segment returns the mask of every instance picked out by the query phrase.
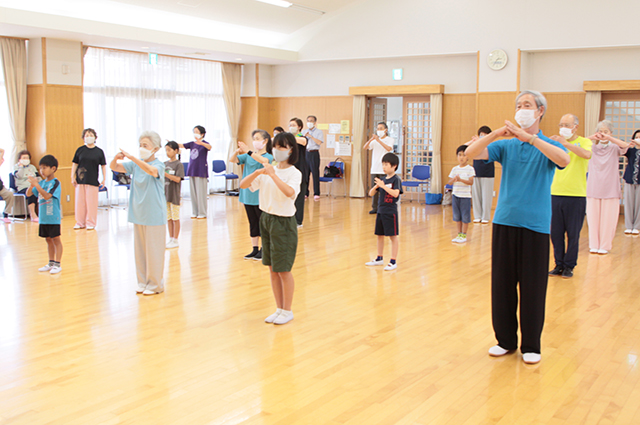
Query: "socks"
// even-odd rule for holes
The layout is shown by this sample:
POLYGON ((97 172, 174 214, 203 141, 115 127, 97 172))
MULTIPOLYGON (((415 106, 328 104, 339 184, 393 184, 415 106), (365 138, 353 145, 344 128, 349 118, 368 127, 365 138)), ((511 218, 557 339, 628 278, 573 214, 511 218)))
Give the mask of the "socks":
POLYGON ((383 259, 383 257, 381 256, 377 256, 375 260, 376 261, 382 261, 383 259))
POLYGON ((253 246, 253 250, 251 254, 249 255, 254 255, 258 253, 260 250, 258 246, 253 246))
POLYGON ((54 261, 50 261, 50 265, 56 267, 60 267, 61 263, 59 262, 54 261))
POLYGON ((390 259, 390 264, 396 264, 396 259, 390 259))

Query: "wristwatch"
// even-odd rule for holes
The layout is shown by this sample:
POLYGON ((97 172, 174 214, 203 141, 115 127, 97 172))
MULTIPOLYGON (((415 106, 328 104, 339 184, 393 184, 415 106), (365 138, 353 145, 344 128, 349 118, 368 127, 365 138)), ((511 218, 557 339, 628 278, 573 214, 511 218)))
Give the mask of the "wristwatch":
POLYGON ((253 152, 250 150, 247 152, 248 156, 252 156, 253 152))

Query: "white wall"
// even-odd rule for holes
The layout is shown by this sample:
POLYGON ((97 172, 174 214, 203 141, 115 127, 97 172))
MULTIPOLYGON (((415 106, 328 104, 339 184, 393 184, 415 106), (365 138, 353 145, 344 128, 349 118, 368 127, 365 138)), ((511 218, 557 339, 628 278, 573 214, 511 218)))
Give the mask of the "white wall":
POLYGON ((42 38, 33 38, 28 40, 27 51, 28 55, 27 84, 43 84, 42 49, 42 38))
POLYGON ((47 38, 45 43, 46 47, 46 60, 47 84, 82 86, 82 46, 81 42, 47 38), (64 73, 66 68, 66 74, 64 73))

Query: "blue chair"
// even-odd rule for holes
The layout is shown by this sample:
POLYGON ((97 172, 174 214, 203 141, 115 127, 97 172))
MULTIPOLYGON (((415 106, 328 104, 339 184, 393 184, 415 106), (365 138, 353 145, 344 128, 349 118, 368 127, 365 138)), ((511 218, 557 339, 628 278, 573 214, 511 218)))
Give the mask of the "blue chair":
POLYGON ((338 180, 343 180, 344 192, 345 199, 347 196, 347 189, 346 180, 344 179, 345 173, 345 166, 344 162, 336 160, 329 163, 328 165, 337 167, 340 171, 340 177, 325 177, 323 176, 319 177, 319 182, 330 183, 328 196, 332 196, 332 191, 333 181, 338 180))
MULTIPOLYGON (((130 189, 130 184, 126 184, 120 183, 120 182, 118 178, 119 173, 112 171, 112 179, 115 183, 113 186, 117 189, 124 187, 125 188, 126 188, 128 192, 130 189)), ((125 209, 127 208, 127 204, 121 205, 119 203, 115 205, 112 205, 112 208, 116 208, 125 209)), ((119 200, 119 196, 115 199, 119 200)), ((128 195, 126 198, 128 203, 128 195)))
MULTIPOLYGON (((411 178, 415 180, 406 181, 402 182, 402 186, 407 187, 419 187, 424 184, 427 184, 427 191, 429 186, 430 178, 430 166, 422 165, 415 165, 412 170, 411 178)), ((412 198, 410 196, 410 202, 412 202, 412 198)))
POLYGON ((110 202, 108 190, 106 186, 107 185, 100 185, 99 188, 99 193, 104 193, 106 194, 107 202, 106 206, 100 206, 97 208, 107 210, 111 207, 110 202))
POLYGON ((225 188, 224 193, 227 194, 227 182, 230 180, 236 180, 240 177, 233 173, 226 173, 226 165, 225 161, 221 160, 214 160, 212 163, 212 169, 214 176, 223 177, 225 178, 225 188))
MULTIPOLYGON (((188 167, 189 163, 187 162, 182 162, 185 176, 183 180, 184 181, 186 182, 189 178, 187 175, 188 171, 188 167)), ((185 191, 183 195, 182 190, 181 188, 181 197, 184 199, 189 199, 190 197, 190 189, 189 191, 185 191)))
POLYGON ((10 182, 9 186, 12 191, 14 195, 15 200, 19 199, 19 198, 23 200, 23 206, 24 218, 17 218, 15 211, 15 202, 12 214, 14 221, 25 221, 27 217, 28 213, 28 209, 27 198, 26 194, 22 193, 16 193, 18 192, 14 174, 12 172, 9 176, 10 182))

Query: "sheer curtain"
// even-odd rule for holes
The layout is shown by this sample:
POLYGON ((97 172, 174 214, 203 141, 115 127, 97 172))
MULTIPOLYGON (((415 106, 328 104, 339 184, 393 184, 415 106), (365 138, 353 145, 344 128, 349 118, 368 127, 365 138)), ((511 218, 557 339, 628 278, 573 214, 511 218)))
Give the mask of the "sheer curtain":
POLYGON ((442 110, 443 94, 433 94, 430 96, 431 108, 432 138, 433 155, 432 162, 431 179, 429 191, 431 193, 442 193, 441 172, 441 146, 442 124, 442 110))
POLYGON ((26 40, 19 39, 0 37, 0 55, 2 58, 1 66, 5 85, 5 91, 10 121, 11 132, 14 143, 12 147, 12 154, 8 154, 12 163, 18 152, 26 148, 26 120, 27 98, 27 61, 26 40))
MULTIPOLYGON (((207 131, 205 138, 212 146, 208 157, 211 176, 211 161, 215 159, 226 160, 229 137, 229 129, 223 95, 221 64, 216 62, 158 55, 157 65, 149 64, 149 54, 119 51, 89 47, 84 58, 84 126, 96 129, 98 136, 97 143, 105 152, 108 163, 121 148, 133 154, 138 152, 138 136, 142 131, 149 130, 158 132, 163 140, 174 140, 181 144, 193 141, 193 126, 202 125, 207 131)), ((224 190, 225 178, 210 178, 210 190, 224 190)), ((162 148, 158 155, 161 160, 167 160, 162 148)), ((183 153, 181 162, 188 162, 189 155, 183 153)))
MULTIPOLYGON (((4 73, 0 71, 0 148, 5 149, 4 162, 0 168, 0 177, 5 185, 8 187, 9 183, 9 175, 15 162, 13 152, 14 146, 12 134, 6 89, 4 78, 4 73)), ((0 68, 2 65, 2 55, 0 55, 0 68)), ((3 203, 1 208, 4 208, 3 203)))
POLYGON ((351 197, 364 197, 365 195, 362 168, 362 147, 364 144, 367 107, 366 102, 366 96, 362 95, 355 95, 353 98, 353 154, 350 173, 350 185, 349 192, 351 197))

